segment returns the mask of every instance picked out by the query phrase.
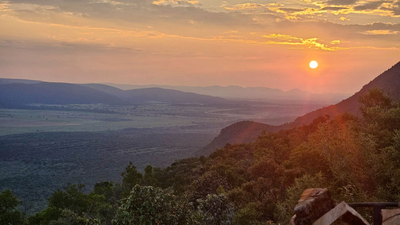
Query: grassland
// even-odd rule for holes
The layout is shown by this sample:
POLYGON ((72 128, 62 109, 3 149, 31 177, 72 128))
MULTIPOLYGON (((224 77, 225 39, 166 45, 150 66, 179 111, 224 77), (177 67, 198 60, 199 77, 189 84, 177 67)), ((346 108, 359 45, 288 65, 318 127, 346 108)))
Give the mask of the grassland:
POLYGON ((125 106, 121 106, 117 108, 110 108, 106 111, 93 112, 94 110, 82 108, 81 104, 68 109, 59 107, 54 110, 48 110, 37 109, 33 110, 19 109, 0 109, 0 135, 40 132, 83 132, 81 131, 94 132, 108 130, 117 130, 127 128, 149 128, 164 127, 189 126, 195 123, 209 123, 218 122, 218 118, 208 116, 208 117, 201 116, 208 108, 180 106, 173 106, 152 104, 151 106, 147 105, 140 106, 133 108, 125 106))
POLYGON ((288 104, 244 103, 221 107, 213 106, 189 105, 179 105, 155 104, 138 105, 134 106, 112 106, 101 104, 77 105, 35 105, 34 110, 30 109, 0 109, 0 136, 13 134, 45 132, 94 132, 112 130, 118 130, 126 128, 143 128, 180 127, 204 124, 208 125, 213 124, 220 124, 219 129, 234 122, 242 120, 250 120, 277 125, 294 120, 297 117, 320 107, 320 104, 308 105, 288 104))

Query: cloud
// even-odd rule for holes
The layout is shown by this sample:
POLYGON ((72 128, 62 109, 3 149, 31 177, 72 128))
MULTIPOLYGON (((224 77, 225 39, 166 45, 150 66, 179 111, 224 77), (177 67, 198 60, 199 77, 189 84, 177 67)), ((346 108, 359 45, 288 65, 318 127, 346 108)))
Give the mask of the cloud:
POLYGON ((200 2, 196 0, 155 0, 157 1, 153 1, 152 4, 159 5, 165 4, 167 3, 171 3, 181 5, 192 5, 197 4, 200 2))
POLYGON ((336 11, 346 9, 350 9, 347 7, 341 7, 331 6, 329 7, 324 7, 320 10, 329 10, 336 11))
POLYGON ((358 1, 356 0, 331 0, 327 1, 327 4, 332 5, 352 5, 356 3, 358 1))
POLYGON ((250 3, 245 3, 241 4, 237 4, 232 6, 225 4, 220 7, 226 8, 225 9, 234 11, 239 10, 257 9, 262 8, 267 8, 270 4, 251 3, 250 3))
POLYGON ((361 32, 362 34, 371 35, 389 35, 396 34, 400 33, 399 31, 385 30, 367 30, 369 31, 361 32))
POLYGON ((386 3, 382 4, 381 9, 383 10, 387 10, 391 12, 394 16, 400 16, 400 1, 396 1, 398 2, 388 3, 390 4, 386 3))
MULTIPOLYGON (((278 34, 271 34, 267 35, 263 35, 264 38, 269 39, 271 40, 267 42, 264 43, 267 44, 273 44, 288 45, 302 47, 312 48, 324 50, 329 51, 336 51, 344 48, 336 47, 330 47, 325 44, 321 43, 318 38, 307 38, 307 39, 296 37, 290 35, 278 34)), ((340 42, 339 40, 335 40, 333 44, 339 44, 340 42)))
POLYGON ((281 10, 287 13, 292 13, 305 11, 305 9, 303 8, 285 8, 283 7, 278 9, 281 10))
POLYGON ((356 6, 355 5, 354 10, 371 10, 376 9, 384 3, 388 1, 377 1, 375 2, 369 2, 365 4, 356 6))
MULTIPOLYGON (((188 24, 201 24, 215 26, 257 26, 257 23, 252 16, 233 12, 213 12, 200 7, 202 5, 194 6, 198 1, 194 0, 137 0, 133 1, 123 0, 99 0, 95 1, 89 0, 74 0, 70 1, 62 0, 55 1, 45 0, 11 0, 8 2, 12 5, 13 15, 25 20, 29 20, 33 21, 39 19, 43 21, 47 18, 54 22, 57 21, 54 17, 62 15, 67 15, 99 20, 104 20, 108 23, 113 20, 114 22, 121 21, 129 23, 144 24, 148 26, 163 28, 168 23, 175 26, 184 26, 188 24), (31 7, 22 9, 22 5, 31 7)), ((63 23, 69 23, 69 19, 64 19, 63 23)))
MULTIPOLYGON (((383 45, 398 45, 390 38, 383 40, 377 40, 367 31, 376 30, 383 30, 398 31, 398 25, 387 23, 355 24, 360 23, 357 19, 361 14, 365 17, 372 15, 378 19, 382 13, 394 13, 397 8, 396 3, 384 1, 375 4, 380 9, 366 10, 368 8, 373 8, 371 3, 347 5, 334 5, 330 2, 272 3, 264 4, 255 2, 230 5, 226 3, 217 10, 209 8, 192 0, 72 0, 10 0, 4 8, 13 11, 13 16, 22 20, 54 25, 66 25, 74 29, 104 29, 104 32, 113 33, 112 38, 138 38, 191 39, 201 41, 236 41, 245 43, 266 44, 274 44, 303 47, 325 50, 339 50, 356 46, 361 47, 368 42, 368 46, 379 47, 383 45), (269 41, 261 40, 261 35, 249 35, 249 33, 262 33, 266 30, 276 34, 287 34, 296 39, 282 41, 283 36, 273 39, 269 36, 269 41), (341 40, 340 44, 336 42, 334 48, 330 45, 333 40, 341 40), (227 30, 235 31, 237 33, 222 33, 227 30), (350 18, 353 24, 345 25, 350 18), (363 10, 355 10, 358 6, 364 8, 357 8, 363 10)), ((103 33, 90 36, 81 35, 82 32, 77 32, 76 37, 67 37, 62 35, 52 34, 47 35, 48 39, 74 43, 88 43, 105 42, 110 39, 101 40, 103 33)), ((392 16, 385 16, 385 21, 390 21, 392 16)))

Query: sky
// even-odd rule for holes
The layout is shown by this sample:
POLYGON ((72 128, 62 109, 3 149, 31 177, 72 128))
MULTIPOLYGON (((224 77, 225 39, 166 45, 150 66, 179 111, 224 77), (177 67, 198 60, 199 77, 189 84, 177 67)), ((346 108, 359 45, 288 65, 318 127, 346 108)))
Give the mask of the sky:
POLYGON ((188 86, 235 85, 246 87, 266 87, 287 90, 297 88, 312 92, 353 93, 400 60, 400 0, 328 0, 324 1, 304 0, 286 0, 282 1, 264 0, 113 0, 0 0, 0 77, 41 80, 54 82, 95 83, 182 85, 188 86), (308 65, 311 60, 317 60, 319 67, 312 70, 308 65))

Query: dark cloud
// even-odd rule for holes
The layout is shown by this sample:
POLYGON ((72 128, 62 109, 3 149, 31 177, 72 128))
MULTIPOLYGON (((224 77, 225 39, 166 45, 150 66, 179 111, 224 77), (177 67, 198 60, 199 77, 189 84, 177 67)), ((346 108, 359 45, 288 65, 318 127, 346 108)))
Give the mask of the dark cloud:
POLYGON ((398 16, 399 14, 400 16, 400 3, 399 1, 395 3, 392 4, 396 7, 395 8, 391 8, 381 7, 381 9, 386 9, 384 10, 392 11, 394 15, 398 16))
POLYGON ((364 25, 358 25, 361 27, 365 29, 366 30, 385 30, 400 31, 400 23, 397 24, 387 23, 376 22, 376 23, 364 25))
POLYGON ((357 6, 354 7, 355 10, 372 10, 376 9, 384 3, 388 1, 378 1, 376 2, 370 2, 363 5, 357 6))
POLYGON ((396 4, 397 6, 398 7, 393 10, 394 15, 397 15, 395 16, 400 15, 400 2, 397 2, 396 4))
POLYGON ((356 0, 329 0, 327 3, 327 4, 332 5, 352 5, 356 3, 358 1, 356 0))
POLYGON ((325 7, 321 9, 323 10, 327 10, 336 11, 344 9, 349 9, 346 7, 325 7))
POLYGON ((280 10, 290 13, 299 12, 304 10, 305 9, 291 8, 279 8, 280 10))

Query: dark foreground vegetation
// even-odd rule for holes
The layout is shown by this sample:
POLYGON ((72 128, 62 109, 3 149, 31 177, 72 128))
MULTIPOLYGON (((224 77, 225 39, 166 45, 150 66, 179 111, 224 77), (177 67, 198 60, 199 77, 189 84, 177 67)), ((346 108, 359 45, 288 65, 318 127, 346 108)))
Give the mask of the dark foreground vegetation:
POLYGON ((247 224, 259 225, 266 224, 287 224, 293 213, 293 208, 304 189, 311 187, 327 187, 333 194, 333 198, 337 201, 355 202, 368 201, 400 201, 400 105, 394 102, 379 89, 374 89, 360 98, 362 119, 346 113, 333 118, 328 116, 316 118, 312 124, 274 133, 262 133, 254 143, 235 145, 229 145, 217 150, 208 157, 190 158, 177 161, 165 169, 147 166, 142 175, 132 163, 128 165, 122 174, 122 183, 105 182, 97 183, 89 194, 82 192, 83 185, 70 185, 53 193, 48 200, 48 208, 34 215, 28 216, 23 214, 18 207, 18 201, 8 190, 0 194, 0 220, 8 224, 112 224, 116 225, 141 224, 247 224))

